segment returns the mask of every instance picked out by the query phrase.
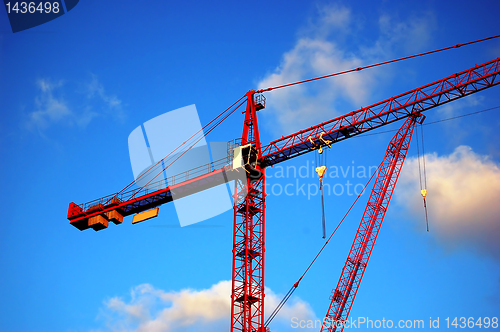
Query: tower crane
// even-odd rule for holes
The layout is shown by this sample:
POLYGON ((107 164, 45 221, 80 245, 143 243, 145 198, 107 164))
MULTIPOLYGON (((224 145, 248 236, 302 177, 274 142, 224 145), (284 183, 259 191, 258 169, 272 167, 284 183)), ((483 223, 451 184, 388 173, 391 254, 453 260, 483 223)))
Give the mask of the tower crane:
MULTIPOLYGON (((265 172, 266 168, 315 150, 317 146, 324 147, 326 140, 333 144, 400 120, 405 120, 403 125, 390 142, 352 246, 337 286, 333 292, 327 317, 333 321, 342 322, 347 319, 387 209, 406 155, 415 123, 423 121, 423 112, 494 86, 500 83, 500 57, 434 82, 283 137, 263 146, 260 139, 257 117, 257 112, 265 108, 265 98, 261 93, 270 90, 248 91, 245 96, 246 106, 241 143, 235 150, 245 163, 230 163, 232 155, 221 165, 215 162, 208 166, 207 171, 192 178, 182 177, 181 181, 169 180, 168 187, 154 190, 146 186, 135 190, 109 195, 81 205, 70 203, 67 216, 71 224, 80 230, 92 228, 96 231, 108 228, 109 221, 120 224, 125 216, 146 214, 155 215, 154 208, 178 198, 184 197, 235 179, 233 240, 232 257, 231 332, 265 332, 264 317, 264 298, 265 216, 265 172), (237 178, 243 168, 247 175, 243 181, 237 178)), ((334 324, 329 327, 322 327, 322 331, 336 331, 338 327, 334 324)))

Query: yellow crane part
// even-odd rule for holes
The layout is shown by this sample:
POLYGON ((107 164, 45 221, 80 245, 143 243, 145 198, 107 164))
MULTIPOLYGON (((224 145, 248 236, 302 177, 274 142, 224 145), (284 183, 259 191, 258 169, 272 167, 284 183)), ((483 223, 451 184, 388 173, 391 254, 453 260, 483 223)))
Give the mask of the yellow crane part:
POLYGON ((325 238, 326 236, 325 214, 324 202, 323 185, 322 181, 324 176, 326 173, 327 167, 325 166, 319 166, 321 167, 316 167, 316 169, 315 170, 319 177, 320 183, 321 198, 322 212, 322 222, 323 236, 321 237, 325 238))
POLYGON ((321 146, 321 142, 331 148, 332 141, 330 140, 325 140, 323 137, 324 134, 325 136, 325 132, 321 132, 320 135, 319 140, 322 141, 318 144, 313 141, 311 136, 307 137, 310 142, 313 150, 319 147, 318 153, 321 154, 323 153, 323 147, 321 146))
POLYGON ((133 219, 132 224, 134 224, 153 218, 158 216, 159 208, 155 208, 155 209, 148 210, 134 215, 133 219))
POLYGON ((325 135, 325 132, 321 132, 320 135, 320 140, 326 145, 330 148, 331 148, 331 144, 332 142, 331 140, 327 140, 323 139, 323 135, 325 135))
POLYGON ((327 168, 326 166, 319 166, 321 167, 316 167, 316 169, 315 170, 318 175, 320 179, 321 182, 326 172, 327 168))
POLYGON ((427 228, 427 232, 429 231, 429 227, 428 218, 427 208, 426 201, 427 191, 426 189, 422 189, 421 192, 421 194, 423 198, 424 207, 426 219, 427 228))

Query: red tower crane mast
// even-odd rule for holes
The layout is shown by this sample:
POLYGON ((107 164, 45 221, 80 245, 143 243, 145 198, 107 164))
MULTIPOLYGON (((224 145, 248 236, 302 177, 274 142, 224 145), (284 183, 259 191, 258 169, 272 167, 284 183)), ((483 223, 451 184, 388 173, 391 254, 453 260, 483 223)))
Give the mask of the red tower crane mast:
MULTIPOLYGON (((253 89, 247 93, 247 105, 245 116, 242 139, 242 147, 251 144, 255 155, 255 169, 251 164, 246 167, 253 167, 248 170, 250 175, 246 177, 246 184, 236 180, 234 213, 232 289, 231 300, 231 332, 236 331, 246 332, 251 331, 258 331, 258 327, 264 327, 264 285, 265 219, 265 172, 257 162, 258 156, 262 154, 256 112, 264 107, 263 100, 255 97, 253 89)), ((251 155, 252 149, 249 149, 249 155, 251 155)))
POLYGON ((69 203, 68 218, 71 224, 81 230, 92 228, 97 231, 108 227, 109 220, 117 224, 123 222, 123 217, 145 211, 169 202, 176 198, 187 196, 232 180, 236 180, 234 213, 233 254, 231 309, 231 332, 264 332, 264 267, 265 245, 265 168, 314 150, 315 146, 324 144, 320 137, 335 143, 361 134, 402 119, 408 119, 391 144, 384 160, 388 166, 377 178, 377 193, 372 192, 371 197, 340 281, 332 300, 327 316, 341 320, 346 319, 350 309, 388 204, 387 195, 391 195, 407 150, 407 144, 416 119, 422 112, 499 84, 500 58, 498 58, 429 84, 273 141, 265 146, 261 146, 256 113, 265 107, 265 98, 251 89, 246 95, 246 107, 241 146, 247 146, 245 171, 249 174, 243 184, 237 180, 239 171, 227 162, 219 163, 215 162, 204 168, 202 174, 189 179, 188 175, 170 179, 168 188, 152 190, 147 187, 111 195, 80 205, 69 203), (398 151, 397 155, 391 156, 393 151, 398 151), (309 137, 317 144, 312 145, 309 137))

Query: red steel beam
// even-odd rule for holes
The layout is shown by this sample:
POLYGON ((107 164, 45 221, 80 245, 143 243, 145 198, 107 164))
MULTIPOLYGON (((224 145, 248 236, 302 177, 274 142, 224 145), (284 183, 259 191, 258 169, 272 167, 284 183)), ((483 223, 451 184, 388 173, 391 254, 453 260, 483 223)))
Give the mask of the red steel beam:
POLYGON ((321 133, 326 133, 323 137, 335 143, 380 127, 404 118, 417 111, 422 112, 499 84, 500 58, 496 59, 455 74, 445 78, 372 105, 352 112, 293 134, 278 139, 263 147, 263 166, 267 167, 311 151, 313 147, 308 138, 310 137, 317 143, 321 133))
POLYGON ((68 213, 68 218, 71 224, 82 231, 89 228, 88 219, 115 210, 119 212, 122 216, 126 216, 141 212, 164 204, 176 199, 190 195, 216 186, 238 178, 238 172, 227 166, 213 171, 179 183, 171 185, 163 189, 155 190, 144 188, 133 190, 119 195, 109 195, 85 204, 79 205, 70 202, 68 213), (135 196, 135 198, 129 199, 126 198, 135 196), (138 190, 140 194, 136 195, 138 190))

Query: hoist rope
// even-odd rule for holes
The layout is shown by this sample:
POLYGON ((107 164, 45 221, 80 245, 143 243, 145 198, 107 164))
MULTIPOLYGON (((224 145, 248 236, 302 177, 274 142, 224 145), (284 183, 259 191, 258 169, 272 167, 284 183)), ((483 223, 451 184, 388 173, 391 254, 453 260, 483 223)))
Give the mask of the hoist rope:
POLYGON ((274 318, 285 304, 298 286, 300 282, 310 269, 320 255, 323 251, 333 236, 344 221, 367 187, 373 178, 378 172, 383 162, 381 162, 377 168, 363 188, 344 216, 338 224, 327 240, 316 255, 304 272, 300 277, 297 282, 293 285, 284 297, 265 322, 264 326, 267 327, 274 318))
POLYGON ((422 190, 423 189, 422 184, 422 175, 421 168, 420 153, 419 142, 418 133, 418 129, 414 132, 416 133, 415 138, 416 138, 417 150, 417 156, 418 166, 419 176, 420 190, 422 190))
POLYGON ((322 232, 323 236, 322 237, 323 239, 326 238, 326 227, 325 212, 324 197, 323 182, 324 181, 320 180, 321 202, 322 208, 322 232))
POLYGON ((415 131, 416 135, 417 150, 417 154, 418 170, 419 176, 420 192, 422 193, 424 209, 425 213, 426 223, 427 233, 429 230, 429 226, 427 208, 426 202, 427 188, 426 178, 425 165, 425 161, 424 142, 422 124, 420 124, 421 131, 422 149, 422 159, 424 171, 422 175, 421 163, 420 152, 418 133, 418 127, 415 131), (422 176, 424 179, 424 183, 422 183, 422 176), (425 190, 425 195, 423 194, 425 190))
POLYGON ((267 327, 275 317, 288 300, 297 288, 294 284, 280 302, 275 309, 268 318, 265 322, 264 327, 267 327))
POLYGON ((424 140, 423 127, 421 123, 420 126, 421 132, 422 148, 423 166, 424 187, 425 188, 427 188, 426 175, 426 166, 425 157, 424 140))
MULTIPOLYGON (((422 153, 423 169, 424 185, 425 195, 427 194, 427 190, 426 173, 425 153, 424 145, 424 142, 423 127, 421 123, 420 126, 421 131, 422 149, 422 153)), ((427 232, 429 232, 429 227, 428 214, 426 202, 426 196, 423 196, 423 200, 425 213, 426 222, 427 232)), ((418 132, 418 127, 417 130, 418 132)))
POLYGON ((459 44, 443 48, 416 54, 387 61, 369 65, 351 69, 326 75, 304 80, 285 84, 258 90, 256 93, 260 93, 277 89, 291 86, 309 82, 322 79, 340 75, 357 71, 360 71, 364 69, 375 67, 387 64, 397 62, 408 59, 418 57, 435 53, 451 49, 469 45, 496 38, 500 37, 500 35, 493 36, 468 42, 467 43, 459 44))
MULTIPOLYGON (((320 181, 321 202, 322 220, 322 238, 325 239, 326 237, 326 218, 325 213, 324 196, 323 181, 323 177, 326 172, 328 168, 327 163, 327 151, 329 150, 324 149, 321 153, 315 154, 316 167, 316 171, 318 174, 320 181), (324 168, 323 173, 320 173, 322 168, 324 168)), ((319 145, 321 148, 321 143, 319 145)))
MULTIPOLYGON (((166 166, 147 183, 142 187, 147 187, 150 183, 164 171, 173 164, 192 148, 218 126, 237 110, 242 105, 247 101, 243 100, 243 101, 217 123, 212 127, 203 135, 195 142, 191 145, 184 151, 174 160, 169 164, 166 166)), ((141 188, 140 188, 128 199, 132 199, 136 194, 140 192, 141 188)))

